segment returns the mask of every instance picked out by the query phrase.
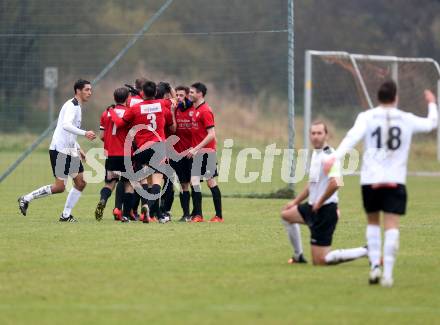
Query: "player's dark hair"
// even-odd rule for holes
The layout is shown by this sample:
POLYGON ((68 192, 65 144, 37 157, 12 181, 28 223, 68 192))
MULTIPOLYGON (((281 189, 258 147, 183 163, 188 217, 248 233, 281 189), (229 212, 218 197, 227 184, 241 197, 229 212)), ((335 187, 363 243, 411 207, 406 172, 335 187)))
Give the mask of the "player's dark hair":
POLYGON ((91 84, 89 81, 82 79, 80 79, 76 81, 74 85, 74 91, 75 95, 77 90, 81 90, 86 86, 84 85, 91 84))
POLYGON ((154 98, 156 94, 156 83, 152 81, 147 80, 143 85, 142 88, 144 95, 147 98, 154 98))
POLYGON ((186 95, 190 94, 189 93, 189 87, 183 86, 184 85, 180 85, 176 87, 175 90, 178 91, 185 91, 186 95))
POLYGON ((166 96, 164 95, 167 94, 171 93, 171 87, 169 83, 165 82, 159 82, 157 85, 156 95, 156 99, 162 99, 166 96))
POLYGON ((394 80, 387 80, 381 85, 378 91, 377 96, 379 102, 384 104, 388 104, 392 103, 396 100, 397 90, 397 86, 394 80))
POLYGON ((127 88, 123 87, 119 88, 117 88, 114 92, 114 99, 115 103, 120 104, 124 104, 126 101, 129 95, 129 91, 127 88))
POLYGON ((143 84, 148 80, 145 78, 139 78, 135 80, 135 88, 140 91, 142 91, 143 84))
POLYGON ((196 89, 197 92, 200 92, 204 95, 202 96, 206 96, 207 92, 207 88, 204 84, 200 82, 197 82, 191 85, 191 87, 195 89, 196 89))

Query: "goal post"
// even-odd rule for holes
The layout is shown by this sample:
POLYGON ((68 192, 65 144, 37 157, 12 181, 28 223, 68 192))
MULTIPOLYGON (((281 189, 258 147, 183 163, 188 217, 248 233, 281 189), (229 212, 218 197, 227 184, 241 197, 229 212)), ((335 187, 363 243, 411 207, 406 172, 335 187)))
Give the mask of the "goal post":
MULTIPOLYGON (((354 54, 341 51, 318 51, 308 50, 305 52, 304 97, 304 148, 309 149, 308 133, 312 120, 312 114, 315 114, 318 108, 327 111, 327 117, 331 119, 329 112, 335 113, 336 118, 345 120, 347 126, 354 121, 349 114, 356 115, 360 111, 355 108, 368 109, 376 106, 376 91, 384 80, 392 78, 399 86, 399 105, 403 110, 412 112, 418 115, 426 115, 426 105, 422 99, 423 89, 427 88, 437 92, 437 97, 440 97, 440 66, 433 58, 417 58, 377 55, 354 54), (339 109, 343 113, 338 113, 339 109)), ((440 126, 437 126, 437 151, 437 160, 440 161, 440 126)))

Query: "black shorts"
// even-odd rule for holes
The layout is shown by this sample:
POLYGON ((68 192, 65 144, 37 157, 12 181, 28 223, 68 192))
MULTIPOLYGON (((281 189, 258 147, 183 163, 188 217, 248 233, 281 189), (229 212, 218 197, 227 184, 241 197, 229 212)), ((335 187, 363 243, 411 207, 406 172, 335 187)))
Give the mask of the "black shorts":
MULTIPOLYGON (((139 181, 145 178, 154 173, 160 173, 171 177, 170 173, 171 169, 167 162, 165 152, 166 154, 164 143, 159 142, 154 145, 142 151, 137 153, 133 156, 134 170, 136 174, 135 180, 139 181)), ((130 175, 129 179, 134 178, 130 175)))
MULTIPOLYGON (((115 180, 120 180, 121 178, 121 174, 126 171, 125 165, 124 162, 124 157, 122 156, 111 156, 106 159, 105 164, 105 168, 106 172, 105 177, 105 183, 109 183, 115 180)), ((129 161, 131 165, 131 157, 129 161)))
POLYGON ((191 171, 191 176, 199 176, 203 179, 210 179, 214 177, 218 176, 217 167, 217 157, 216 152, 210 152, 199 154, 193 157, 193 161, 191 171))
POLYGON ((191 177, 191 172, 193 159, 191 158, 184 157, 178 161, 176 161, 170 160, 170 164, 176 173, 179 180, 179 183, 190 183, 191 177))
POLYGON ((69 175, 73 177, 80 173, 84 172, 84 170, 80 157, 76 157, 59 152, 56 150, 49 150, 49 154, 50 158, 51 166, 54 177, 62 179, 67 179, 69 175))
POLYGON ((305 222, 308 226, 310 230, 311 234, 311 245, 320 246, 331 246, 333 234, 336 228, 337 222, 338 222, 337 205, 336 203, 330 203, 323 206, 319 209, 317 213, 312 212, 312 206, 307 203, 305 203, 298 206, 298 210, 305 222))
POLYGON ((391 213, 400 215, 404 215, 406 212, 406 207, 407 197, 406 186, 398 183, 396 187, 383 187, 375 188, 371 185, 362 185, 362 193, 364 209, 368 213, 378 212, 382 211, 387 213, 391 213))
POLYGON ((134 162, 139 168, 146 165, 158 170, 165 160, 166 155, 165 146, 164 142, 157 142, 152 146, 142 151, 136 153, 133 157, 134 162))

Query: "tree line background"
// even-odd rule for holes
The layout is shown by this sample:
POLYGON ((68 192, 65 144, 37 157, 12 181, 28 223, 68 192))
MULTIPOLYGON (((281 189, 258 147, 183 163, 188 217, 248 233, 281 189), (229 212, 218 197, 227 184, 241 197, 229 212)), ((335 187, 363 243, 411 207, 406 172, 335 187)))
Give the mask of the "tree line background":
MULTIPOLYGON (((103 84, 110 88, 122 82, 131 82, 140 74, 180 83, 203 80, 216 90, 215 97, 225 92, 241 97, 258 98, 274 97, 285 102, 287 94, 287 0, 229 0, 219 1, 197 0, 176 0, 164 14, 103 80, 103 84)), ((48 66, 56 66, 59 70, 59 86, 56 91, 57 107, 71 94, 73 81, 79 77, 93 79, 145 22, 163 4, 162 0, 129 1, 115 0, 97 1, 1 0, 0 8, 0 132, 22 131, 38 132, 46 126, 47 94, 43 87, 43 69, 48 66)), ((406 2, 395 0, 384 1, 376 0, 295 0, 295 80, 298 111, 301 112, 304 56, 305 49, 326 50, 342 50, 358 53, 440 58, 440 2, 436 0, 425 0, 406 2)), ((99 108, 112 98, 103 98, 93 104, 99 108)), ((262 100, 261 109, 269 102, 262 100)))

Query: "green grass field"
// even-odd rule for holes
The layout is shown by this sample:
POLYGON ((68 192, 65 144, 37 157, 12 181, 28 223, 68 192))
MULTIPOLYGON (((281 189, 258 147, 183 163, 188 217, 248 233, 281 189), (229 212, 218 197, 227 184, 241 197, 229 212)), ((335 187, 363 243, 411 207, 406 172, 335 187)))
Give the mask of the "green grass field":
MULTIPOLYGON (((134 323, 195 324, 372 324, 437 324, 440 317, 440 249, 438 201, 440 195, 439 178, 409 178, 409 212, 402 220, 400 249, 395 271, 395 286, 390 289, 367 286, 368 259, 331 267, 314 267, 310 265, 286 265, 291 249, 279 218, 279 211, 285 200, 225 198, 223 202, 226 222, 222 224, 182 224, 175 222, 167 224, 116 223, 111 219, 109 207, 102 222, 97 223, 92 216, 101 185, 89 184, 73 213, 79 220, 79 224, 60 224, 57 220, 63 206, 66 193, 32 202, 26 218, 19 214, 16 201, 19 195, 51 181, 47 152, 41 155, 35 154, 0 186, 0 324, 130 324, 134 323)), ((340 191, 342 216, 334 237, 334 248, 345 248, 364 245, 365 226, 357 177, 347 177, 345 187, 340 191)), ((214 215, 210 197, 204 199, 204 210, 207 217, 214 215)), ((301 228, 306 255, 310 259, 307 228, 301 228)), ((222 184, 223 193, 236 189, 240 184, 222 184)), ((172 211, 176 217, 181 215, 177 197, 172 211)))

